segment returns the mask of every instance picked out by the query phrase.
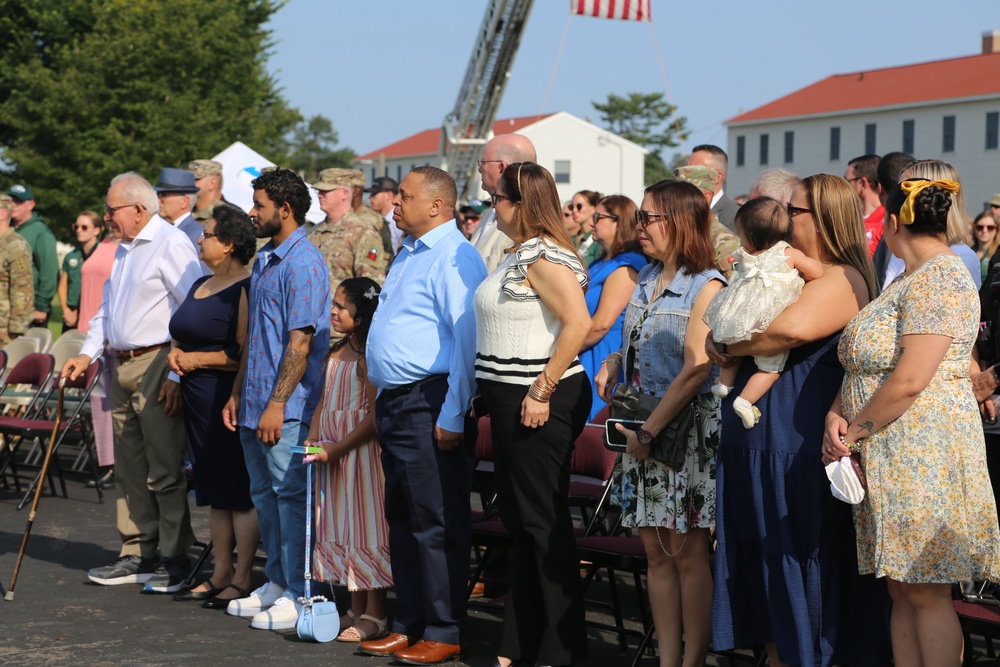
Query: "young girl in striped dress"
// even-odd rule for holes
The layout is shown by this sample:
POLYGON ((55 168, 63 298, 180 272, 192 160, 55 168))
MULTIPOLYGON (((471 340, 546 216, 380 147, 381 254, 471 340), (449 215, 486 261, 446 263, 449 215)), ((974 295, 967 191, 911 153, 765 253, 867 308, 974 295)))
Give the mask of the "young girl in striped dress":
POLYGON ((392 584, 389 556, 388 528, 384 515, 384 478, 380 460, 380 448, 375 439, 374 408, 376 390, 368 380, 365 353, 368 332, 378 301, 379 285, 369 278, 350 278, 341 283, 334 294, 330 327, 345 337, 333 345, 326 361, 324 391, 312 419, 307 444, 321 446, 324 452, 304 459, 321 462, 316 497, 317 526, 313 570, 317 579, 346 585, 351 594, 351 607, 342 619, 338 642, 356 642, 383 637, 387 634, 386 591, 392 584))

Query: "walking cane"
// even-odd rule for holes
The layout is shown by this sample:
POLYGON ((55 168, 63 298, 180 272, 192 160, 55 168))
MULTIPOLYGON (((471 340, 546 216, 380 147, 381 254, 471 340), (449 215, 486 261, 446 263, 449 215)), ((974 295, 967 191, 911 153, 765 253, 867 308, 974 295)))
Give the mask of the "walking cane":
POLYGON ((4 596, 4 601, 12 601, 14 597, 14 591, 20 568, 41 496, 54 447, 58 437, 62 419, 65 386, 66 378, 62 377, 59 382, 57 408, 53 430, 44 458, 38 483, 29 514, 26 527, 13 573, 9 589, 4 596))

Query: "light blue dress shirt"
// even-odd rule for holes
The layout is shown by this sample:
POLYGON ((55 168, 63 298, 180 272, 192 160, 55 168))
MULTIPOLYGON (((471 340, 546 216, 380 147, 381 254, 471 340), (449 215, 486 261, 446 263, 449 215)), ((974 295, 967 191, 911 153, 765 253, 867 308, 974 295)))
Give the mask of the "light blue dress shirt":
POLYGON ((476 289, 486 276, 485 264, 476 249, 468 242, 452 220, 433 229, 417 239, 409 235, 404 238, 402 250, 392 264, 379 298, 380 302, 373 319, 367 342, 368 377, 379 389, 394 389, 440 374, 448 375, 449 388, 436 425, 452 432, 463 432, 463 420, 474 390, 474 367, 476 348, 476 329, 473 298, 476 289))

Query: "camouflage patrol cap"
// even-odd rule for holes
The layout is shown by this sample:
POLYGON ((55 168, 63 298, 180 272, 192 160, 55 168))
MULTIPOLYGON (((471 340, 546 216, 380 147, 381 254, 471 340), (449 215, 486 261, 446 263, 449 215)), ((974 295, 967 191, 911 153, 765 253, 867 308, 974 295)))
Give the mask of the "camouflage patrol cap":
POLYGON ((674 169, 674 176, 676 180, 693 184, 700 189, 706 192, 714 192, 715 186, 719 173, 716 169, 710 167, 698 165, 688 165, 679 167, 674 169))
POLYGON ((339 168, 332 168, 323 170, 319 174, 319 179, 316 183, 312 184, 313 188, 320 191, 329 191, 337 188, 344 187, 352 188, 365 186, 365 178, 363 173, 359 170, 339 168))
POLYGON ((220 162, 207 159, 197 159, 188 164, 187 170, 194 174, 195 178, 199 179, 211 176, 218 176, 222 174, 223 166, 220 162))
POLYGON ((13 201, 12 197, 6 194, 0 193, 0 209, 8 210, 12 210, 13 206, 13 201))
POLYGON ((993 195, 992 200, 991 198, 990 205, 993 206, 1000 206, 1000 193, 993 195))

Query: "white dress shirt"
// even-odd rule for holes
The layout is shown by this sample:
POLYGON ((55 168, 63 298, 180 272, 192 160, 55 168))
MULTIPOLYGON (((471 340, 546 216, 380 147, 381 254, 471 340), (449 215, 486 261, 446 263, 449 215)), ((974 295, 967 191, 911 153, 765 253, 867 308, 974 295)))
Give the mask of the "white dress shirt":
POLYGON ((395 222, 392 211, 391 211, 383 216, 390 231, 390 235, 393 255, 398 254, 402 246, 402 242, 404 235, 403 231, 398 228, 395 222))
POLYGON ((116 352, 162 344, 170 340, 168 326, 170 318, 187 296, 193 283, 204 274, 188 236, 158 215, 154 215, 132 241, 122 241, 116 250, 111 275, 104 287, 102 301, 97 313, 90 321, 90 329, 81 352, 94 359, 104 350, 106 342, 116 352))
POLYGON ((485 262, 488 274, 492 273, 499 265, 506 255, 505 251, 514 245, 513 240, 498 229, 496 222, 496 216, 495 209, 491 208, 482 217, 480 223, 469 240, 479 252, 485 262))

